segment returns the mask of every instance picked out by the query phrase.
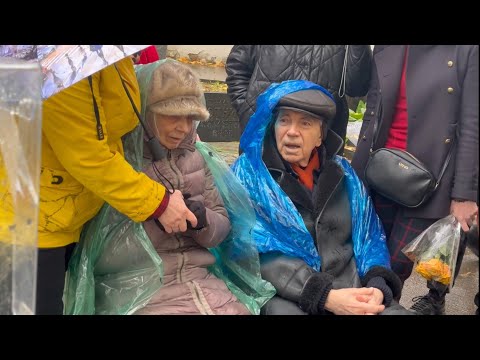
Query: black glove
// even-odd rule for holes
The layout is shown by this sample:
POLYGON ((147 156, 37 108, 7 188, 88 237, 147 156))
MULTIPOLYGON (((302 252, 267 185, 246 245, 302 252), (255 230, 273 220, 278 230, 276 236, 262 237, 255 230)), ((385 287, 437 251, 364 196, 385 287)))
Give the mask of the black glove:
POLYGON ((187 226, 189 229, 198 230, 202 229, 207 226, 208 226, 206 214, 206 209, 203 203, 199 201, 191 201, 193 200, 184 199, 186 205, 192 213, 196 216, 197 220, 197 226, 193 228, 191 224, 188 220, 187 222, 187 226))
MULTIPOLYGON (((187 229, 200 230, 207 226, 206 209, 203 203, 199 201, 193 201, 188 199, 192 196, 188 193, 183 195, 185 204, 190 211, 196 216, 197 220, 197 225, 194 229, 189 221, 187 221, 187 229)), ((154 221, 161 231, 165 231, 163 226, 158 219, 154 219, 154 221)))

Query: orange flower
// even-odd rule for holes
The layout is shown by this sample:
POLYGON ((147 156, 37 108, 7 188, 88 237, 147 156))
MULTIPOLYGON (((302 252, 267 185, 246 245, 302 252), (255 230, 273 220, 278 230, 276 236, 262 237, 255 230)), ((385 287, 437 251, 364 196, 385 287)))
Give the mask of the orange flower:
POLYGON ((419 261, 418 265, 416 266, 415 271, 428 280, 434 280, 446 285, 450 284, 451 274, 450 269, 448 265, 438 259, 433 259, 426 261, 419 261))

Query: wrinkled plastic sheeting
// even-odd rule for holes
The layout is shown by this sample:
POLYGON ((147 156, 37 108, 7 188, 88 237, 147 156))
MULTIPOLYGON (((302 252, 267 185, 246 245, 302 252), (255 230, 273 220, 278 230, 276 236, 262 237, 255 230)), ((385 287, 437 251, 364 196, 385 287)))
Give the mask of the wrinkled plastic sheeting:
MULTIPOLYGON (((303 80, 291 80, 277 84, 273 84, 263 93, 258 97, 256 112, 252 115, 240 140, 240 145, 244 152, 232 166, 232 170, 246 188, 256 210, 257 221, 254 231, 254 238, 260 253, 279 251, 285 254, 303 259, 306 263, 319 272, 321 266, 321 260, 314 242, 303 221, 301 216, 291 200, 271 176, 262 159, 263 145, 265 134, 273 118, 272 113, 278 102, 283 96, 297 91, 311 89, 319 90, 332 97, 322 86, 303 80)), ((374 265, 390 267, 388 251, 383 230, 372 204, 362 184, 346 160, 337 158, 339 163, 345 171, 352 216, 352 238, 354 245, 354 252, 360 277, 374 265)))
POLYGON ((313 88, 325 91, 321 86, 305 81, 286 81, 280 84, 273 84, 263 93, 258 97, 256 112, 252 115, 240 140, 240 147, 245 151, 232 166, 232 170, 249 191, 250 196, 256 209, 257 223, 254 229, 254 236, 259 252, 264 253, 271 251, 280 251, 284 254, 302 258, 308 264, 318 271, 320 267, 320 259, 312 238, 305 226, 302 218, 289 198, 271 176, 262 159, 262 146, 266 130, 272 119, 272 111, 283 96, 296 91, 313 88))
POLYGON ((380 220, 375 210, 373 203, 364 186, 347 160, 342 157, 336 156, 335 160, 343 167, 346 178, 346 184, 352 217, 352 239, 354 246, 354 251, 358 272, 361 277, 365 275, 372 266, 381 266, 390 268, 390 257, 386 242, 386 237, 380 220))
POLYGON ((214 149, 204 142, 196 142, 196 148, 203 156, 214 178, 216 187, 221 195, 229 216, 231 226, 231 230, 226 239, 215 248, 209 249, 216 259, 216 263, 209 267, 209 271, 224 281, 230 290, 249 310, 253 314, 258 315, 262 306, 275 295, 275 289, 271 284, 261 278, 259 256, 257 248, 251 232, 256 222, 255 214, 247 193, 224 160, 214 149))
MULTIPOLYGON (((154 294, 160 289, 163 283, 163 266, 162 261, 152 244, 141 223, 137 223, 120 213, 109 205, 105 204, 99 213, 87 224, 82 232, 81 238, 73 253, 68 269, 64 296, 65 314, 70 315, 129 315, 146 305, 154 294)), ((143 131, 139 125, 135 130, 124 137, 124 145, 125 157, 135 169, 140 170, 143 156, 143 131)))
MULTIPOLYGON (((210 250, 216 259, 216 264, 208 268, 211 272, 224 281, 230 290, 249 310, 253 314, 259 314, 260 308, 276 293, 272 285, 261 278, 258 250, 251 236, 251 230, 255 223, 255 215, 250 203, 246 192, 223 159, 217 154, 215 150, 205 143, 197 141, 196 146, 198 151, 202 154, 214 178, 217 187, 227 210, 231 224, 231 231, 225 240, 217 247, 210 250)), ((142 101, 142 115, 146 113, 147 95, 151 87, 152 74, 158 66, 166 62, 176 61, 171 59, 165 59, 149 64, 136 66, 135 69, 140 89, 142 101)), ((201 100, 204 105, 206 100, 202 96, 201 100)), ((197 121, 194 126, 199 126, 197 121)))
POLYGON ((16 59, 0 58, 0 314, 34 314, 35 310, 37 262, 37 228, 38 218, 41 132, 41 95, 42 73, 38 63, 31 63, 16 59))

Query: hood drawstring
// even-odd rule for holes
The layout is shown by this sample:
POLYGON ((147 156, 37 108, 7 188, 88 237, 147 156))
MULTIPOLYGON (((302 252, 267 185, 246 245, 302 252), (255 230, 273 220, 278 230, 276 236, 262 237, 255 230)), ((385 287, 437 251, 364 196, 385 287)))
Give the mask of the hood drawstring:
POLYGON ((93 106, 96 119, 96 123, 97 133, 98 140, 102 140, 104 139, 104 135, 103 128, 101 124, 98 107, 94 94, 92 82, 92 76, 88 76, 88 80, 90 87, 92 95, 93 101, 93 106))

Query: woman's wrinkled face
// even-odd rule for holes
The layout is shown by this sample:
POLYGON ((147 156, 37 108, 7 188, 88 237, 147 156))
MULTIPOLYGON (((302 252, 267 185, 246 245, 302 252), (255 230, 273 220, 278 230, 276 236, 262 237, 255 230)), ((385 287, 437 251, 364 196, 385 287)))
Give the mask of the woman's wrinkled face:
POLYGON ((303 167, 307 166, 313 149, 320 146, 322 142, 322 131, 321 120, 308 114, 287 109, 281 109, 278 115, 275 124, 275 136, 278 150, 284 160, 292 164, 295 164, 303 167))
POLYGON ((162 145, 171 150, 177 148, 180 144, 190 132, 192 130, 193 122, 193 117, 187 116, 174 116, 170 115, 154 114, 153 119, 154 127, 157 137, 162 145))

